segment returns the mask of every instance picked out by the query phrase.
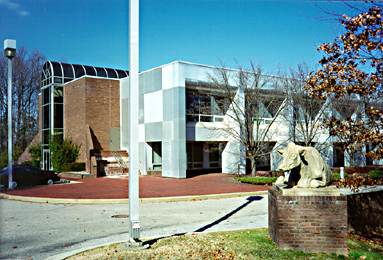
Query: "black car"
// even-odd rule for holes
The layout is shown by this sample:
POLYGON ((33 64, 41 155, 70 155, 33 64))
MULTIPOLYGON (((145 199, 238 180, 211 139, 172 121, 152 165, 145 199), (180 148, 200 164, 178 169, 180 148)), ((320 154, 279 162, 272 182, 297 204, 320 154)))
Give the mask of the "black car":
MULTIPOLYGON (((12 172, 13 188, 23 186, 30 186, 44 184, 52 185, 55 182, 60 180, 60 177, 52 171, 45 171, 30 165, 19 165, 12 165, 12 172)), ((1 169, 0 172, 0 185, 5 188, 9 187, 8 173, 9 175, 8 167, 1 169)))

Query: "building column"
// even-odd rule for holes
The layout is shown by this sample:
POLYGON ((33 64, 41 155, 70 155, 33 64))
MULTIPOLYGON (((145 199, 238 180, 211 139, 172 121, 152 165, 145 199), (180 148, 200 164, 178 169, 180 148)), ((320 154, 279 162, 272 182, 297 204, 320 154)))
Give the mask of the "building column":
POLYGON ((238 174, 238 165, 241 164, 240 148, 240 144, 239 142, 234 140, 230 140, 227 144, 225 148, 222 153, 222 171, 223 173, 234 174, 238 174))

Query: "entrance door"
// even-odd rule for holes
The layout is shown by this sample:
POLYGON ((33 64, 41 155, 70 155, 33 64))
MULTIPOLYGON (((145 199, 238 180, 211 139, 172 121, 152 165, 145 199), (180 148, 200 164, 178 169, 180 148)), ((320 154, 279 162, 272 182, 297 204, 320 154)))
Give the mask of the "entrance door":
POLYGON ((51 166, 51 162, 50 151, 49 149, 44 149, 43 152, 43 170, 50 170, 51 166))

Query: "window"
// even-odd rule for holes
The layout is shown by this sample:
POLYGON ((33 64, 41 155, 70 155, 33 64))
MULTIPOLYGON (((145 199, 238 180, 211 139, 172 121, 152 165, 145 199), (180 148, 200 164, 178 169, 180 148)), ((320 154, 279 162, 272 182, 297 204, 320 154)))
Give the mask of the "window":
POLYGON ((86 71, 86 75, 95 76, 96 76, 96 72, 94 67, 88 66, 84 66, 84 67, 86 71))
POLYGON ((106 69, 108 74, 108 77, 111 78, 117 78, 117 75, 115 70, 113 69, 106 69))
POLYGON ((225 98, 217 96, 209 95, 204 95, 197 93, 186 93, 186 120, 189 122, 222 122, 225 114, 229 106, 227 103, 225 98))
POLYGON ((106 72, 104 68, 96 68, 97 72, 97 76, 102 77, 107 77, 106 72))
POLYGON ((50 89, 49 87, 42 90, 43 101, 43 105, 50 103, 50 89))
POLYGON ((196 142, 192 143, 188 143, 186 144, 187 154, 187 169, 194 169, 203 168, 203 142, 196 142))
POLYGON ((210 168, 216 168, 220 167, 220 145, 217 143, 211 143, 213 144, 209 144, 209 164, 210 168))
POLYGON ((162 147, 161 142, 153 142, 152 145, 152 160, 153 170, 162 170, 162 147))
POLYGON ((75 77, 78 78, 84 75, 85 75, 85 73, 84 68, 80 65, 73 65, 73 66, 75 70, 75 77))

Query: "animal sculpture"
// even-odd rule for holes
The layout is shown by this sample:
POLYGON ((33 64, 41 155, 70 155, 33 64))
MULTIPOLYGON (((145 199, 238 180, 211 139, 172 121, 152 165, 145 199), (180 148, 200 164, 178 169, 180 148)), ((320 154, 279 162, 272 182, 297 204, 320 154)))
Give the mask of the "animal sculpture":
POLYGON ((282 182, 287 183, 290 186, 296 186, 300 188, 315 188, 328 186, 331 182, 333 178, 332 172, 327 164, 316 149, 312 147, 305 147, 297 145, 293 143, 289 143, 286 149, 277 151, 283 158, 283 163, 278 167, 283 171, 287 173, 285 178, 281 177, 277 180, 277 184, 282 182))

